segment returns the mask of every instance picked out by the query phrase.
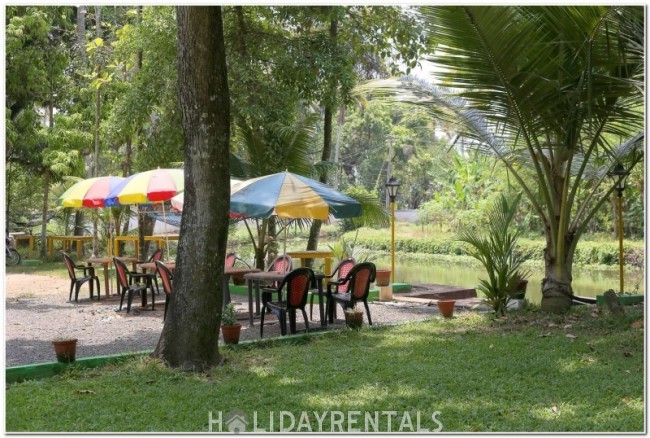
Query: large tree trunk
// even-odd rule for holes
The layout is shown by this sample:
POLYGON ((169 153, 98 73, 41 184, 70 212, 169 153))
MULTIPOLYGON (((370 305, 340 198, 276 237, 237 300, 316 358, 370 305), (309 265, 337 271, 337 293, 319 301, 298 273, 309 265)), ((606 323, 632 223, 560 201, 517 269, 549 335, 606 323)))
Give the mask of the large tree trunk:
POLYGON ((181 7, 177 9, 178 40, 179 99, 185 138, 185 196, 173 292, 161 336, 153 355, 173 367, 203 371, 219 363, 218 339, 221 316, 223 275, 228 231, 228 218, 230 193, 228 156, 230 136, 230 108, 221 7, 181 7))
MULTIPOLYGON (((332 123, 333 115, 332 110, 329 105, 326 104, 324 118, 324 140, 321 161, 329 161, 331 156, 332 134, 332 123)), ((319 237, 322 224, 321 220, 315 219, 312 223, 307 244, 307 250, 317 250, 319 237)), ((331 44, 336 46, 336 41, 338 29, 338 21, 334 19, 330 21, 330 29, 329 29, 331 44)), ((327 174, 324 170, 319 179, 323 183, 327 183, 327 174)), ((336 80, 334 77, 331 92, 335 92, 336 88, 336 80)), ((313 260, 309 260, 310 266, 313 262, 313 260)))

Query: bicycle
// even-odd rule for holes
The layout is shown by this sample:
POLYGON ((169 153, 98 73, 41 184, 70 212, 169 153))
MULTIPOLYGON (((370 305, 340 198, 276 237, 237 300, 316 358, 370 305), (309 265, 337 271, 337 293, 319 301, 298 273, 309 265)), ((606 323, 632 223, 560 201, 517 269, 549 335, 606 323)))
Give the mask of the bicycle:
POLYGON ((19 252, 15 248, 15 240, 12 236, 6 235, 6 266, 14 266, 20 264, 21 260, 21 256, 19 252))

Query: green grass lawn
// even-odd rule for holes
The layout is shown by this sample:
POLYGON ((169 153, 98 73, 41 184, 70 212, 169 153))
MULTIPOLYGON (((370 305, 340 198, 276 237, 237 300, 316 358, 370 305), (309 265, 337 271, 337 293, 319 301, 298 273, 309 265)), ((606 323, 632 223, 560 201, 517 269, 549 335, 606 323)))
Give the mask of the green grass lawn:
POLYGON ((415 430, 419 413, 420 427, 434 431, 442 424, 442 432, 503 431, 565 431, 586 432, 615 431, 644 431, 644 332, 631 324, 644 317, 642 308, 630 309, 621 321, 584 307, 563 316, 550 316, 533 309, 512 314, 506 319, 495 320, 490 314, 466 314, 450 320, 435 319, 411 324, 355 332, 346 330, 288 343, 278 342, 223 350, 225 364, 208 374, 192 375, 164 368, 156 361, 141 358, 99 369, 71 368, 66 374, 49 379, 9 385, 6 391, 6 430, 40 432, 78 431, 83 432, 163 432, 208 431, 210 411, 215 421, 221 411, 223 431, 230 411, 238 410, 248 421, 247 429, 280 430, 280 420, 288 430, 294 417, 293 431, 347 431, 349 417, 353 429, 375 432, 415 430), (365 425, 366 415, 379 423, 365 425))

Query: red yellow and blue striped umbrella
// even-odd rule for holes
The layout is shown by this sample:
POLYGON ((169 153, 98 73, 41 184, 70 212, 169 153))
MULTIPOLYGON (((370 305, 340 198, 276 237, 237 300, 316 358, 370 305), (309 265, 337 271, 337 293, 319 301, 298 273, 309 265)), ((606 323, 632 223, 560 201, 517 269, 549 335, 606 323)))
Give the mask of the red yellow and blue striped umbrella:
POLYGON ((148 171, 137 173, 128 177, 112 190, 106 200, 106 205, 110 206, 134 204, 145 204, 166 201, 184 190, 184 173, 183 169, 156 169, 148 171))
POLYGON ((108 198, 110 192, 118 186, 126 178, 111 176, 105 176, 86 179, 76 183, 67 190, 59 197, 59 201, 62 206, 75 208, 86 207, 94 208, 107 206, 104 201, 108 198))
POLYGON ((318 181, 299 175, 288 172, 282 172, 252 179, 234 185, 231 189, 230 209, 232 213, 252 217, 267 218, 273 215, 283 218, 306 218, 327 220, 330 215, 336 218, 345 218, 356 217, 362 214, 361 204, 354 199, 318 181))

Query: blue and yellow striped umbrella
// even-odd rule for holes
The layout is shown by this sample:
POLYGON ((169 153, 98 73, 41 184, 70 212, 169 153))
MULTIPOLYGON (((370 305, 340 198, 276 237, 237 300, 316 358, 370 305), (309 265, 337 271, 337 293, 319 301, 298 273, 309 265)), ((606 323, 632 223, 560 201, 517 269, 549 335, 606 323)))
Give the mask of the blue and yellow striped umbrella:
POLYGON ((273 215, 283 218, 308 218, 326 220, 331 216, 338 218, 347 218, 360 216, 362 212, 360 203, 354 199, 324 184, 309 178, 288 172, 283 172, 275 174, 268 175, 241 182, 232 186, 230 206, 231 213, 252 217, 267 218, 273 215))

